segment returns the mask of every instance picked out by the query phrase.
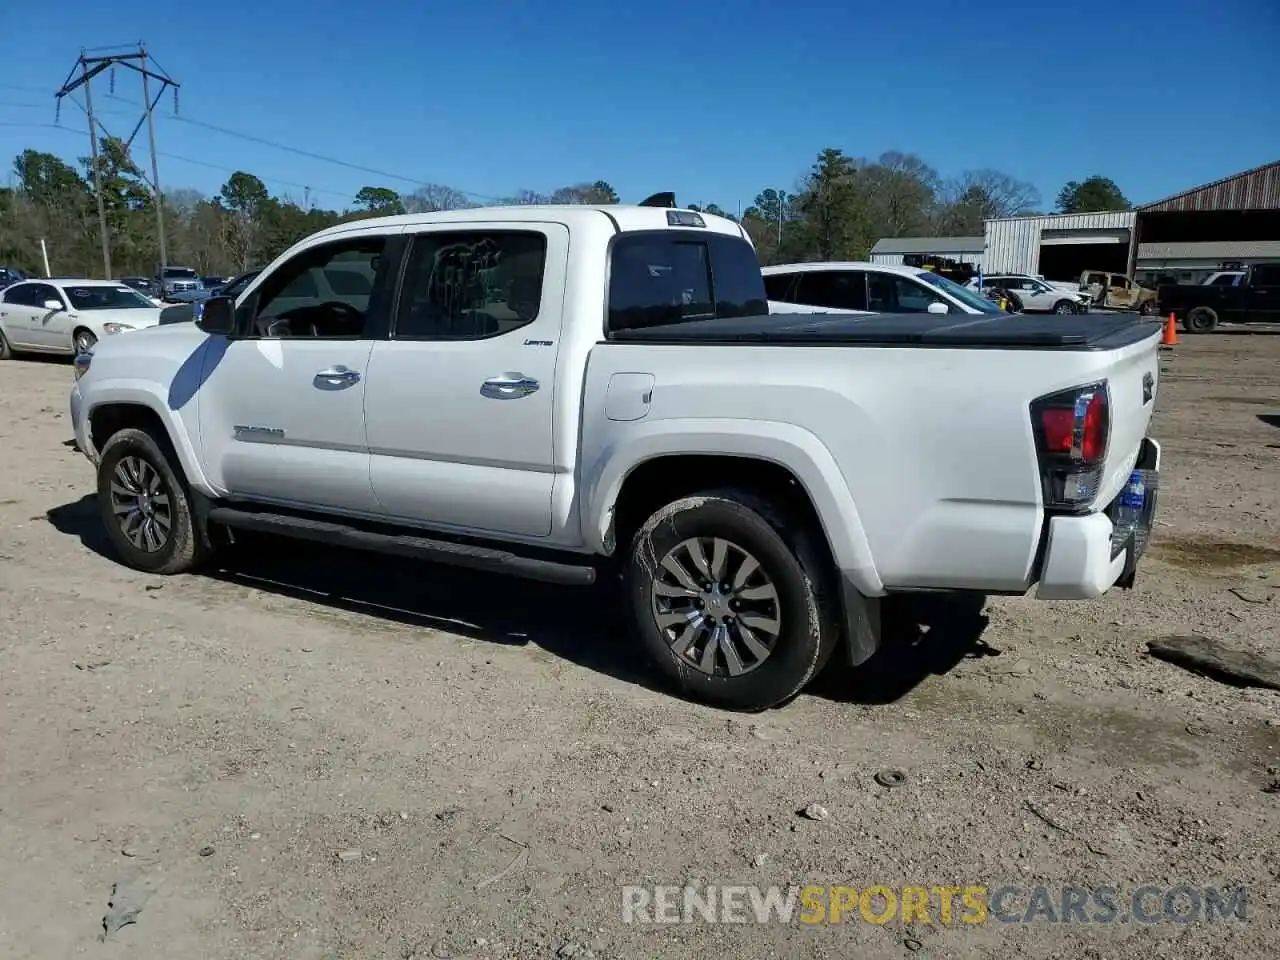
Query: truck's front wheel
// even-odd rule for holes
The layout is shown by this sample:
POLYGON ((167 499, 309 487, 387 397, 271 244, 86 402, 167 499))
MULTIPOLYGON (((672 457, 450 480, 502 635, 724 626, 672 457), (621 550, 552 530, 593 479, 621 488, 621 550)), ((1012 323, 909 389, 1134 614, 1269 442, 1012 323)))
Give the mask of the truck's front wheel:
POLYGON ((784 523, 767 504, 744 491, 726 490, 690 496, 666 505, 651 516, 634 537, 626 573, 626 594, 631 621, 650 659, 686 693, 706 702, 735 709, 760 710, 792 698, 823 668, 838 641, 837 607, 828 595, 829 574, 813 536, 799 524, 784 523))
POLYGON ((103 447, 98 473, 98 498, 103 521, 112 544, 127 565, 149 573, 172 574, 187 571, 203 559, 207 549, 196 525, 186 487, 178 475, 180 469, 151 434, 142 429, 128 428, 115 433, 103 447))

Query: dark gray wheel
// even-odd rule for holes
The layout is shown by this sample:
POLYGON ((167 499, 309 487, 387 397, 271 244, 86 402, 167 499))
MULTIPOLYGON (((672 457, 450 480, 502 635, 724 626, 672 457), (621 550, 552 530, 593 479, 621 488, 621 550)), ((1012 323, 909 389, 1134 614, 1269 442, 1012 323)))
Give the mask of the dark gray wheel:
POLYGON ((96 344, 97 340, 96 336, 90 331, 84 328, 78 328, 74 331, 73 338, 73 343, 74 349, 77 354, 87 352, 96 344))
POLYGON ((671 650, 690 667, 713 677, 719 672, 736 678, 763 666, 778 641, 782 629, 778 588, 753 554, 740 544, 718 537, 693 537, 672 547, 661 560, 650 585, 650 609, 671 650))
POLYGON ((121 558, 128 565, 147 572, 165 574, 184 572, 198 563, 208 550, 196 527, 186 487, 176 471, 180 469, 167 451, 169 445, 141 429, 127 428, 113 435, 103 448, 98 473, 98 497, 102 516, 108 535, 121 558))
POLYGON ((1218 324, 1218 316, 1212 308, 1204 307, 1196 307, 1189 312, 1184 322, 1184 327, 1187 332, 1196 333, 1207 333, 1215 329, 1218 324))
POLYGON ((687 694, 710 704, 759 711, 792 698, 822 669, 833 651, 839 635, 838 608, 830 588, 832 571, 819 544, 820 531, 809 531, 804 524, 784 519, 768 504, 746 491, 720 490, 683 498, 660 509, 643 525, 634 538, 624 578, 630 622, 650 659, 687 694))
POLYGON ((1153 301, 1148 300, 1143 302, 1139 308, 1140 315, 1149 317, 1155 315, 1157 308, 1157 304, 1153 301))
POLYGON ((1062 299, 1055 304, 1053 312, 1060 315, 1075 314, 1077 312, 1077 306, 1071 301, 1066 299, 1062 299))
POLYGON ((0 329, 0 360, 10 359, 12 356, 12 351, 2 329, 0 329))

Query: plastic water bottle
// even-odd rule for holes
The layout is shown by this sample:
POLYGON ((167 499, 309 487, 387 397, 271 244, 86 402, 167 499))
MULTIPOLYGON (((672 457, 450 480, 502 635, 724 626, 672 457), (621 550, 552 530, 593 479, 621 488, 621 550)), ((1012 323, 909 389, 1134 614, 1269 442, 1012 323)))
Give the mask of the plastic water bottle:
POLYGON ((1127 540, 1130 534, 1135 534, 1135 549, 1137 554, 1145 551, 1147 532, 1140 523, 1146 496, 1145 480, 1141 471, 1135 470, 1130 475, 1120 495, 1114 523, 1115 528, 1113 539, 1118 544, 1127 540))

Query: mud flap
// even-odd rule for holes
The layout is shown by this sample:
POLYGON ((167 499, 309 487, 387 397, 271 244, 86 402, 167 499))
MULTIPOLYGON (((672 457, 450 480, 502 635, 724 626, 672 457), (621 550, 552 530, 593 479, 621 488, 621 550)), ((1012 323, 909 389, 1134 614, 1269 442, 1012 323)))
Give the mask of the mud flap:
POLYGON ((865 597, 847 578, 841 578, 842 627, 849 666, 857 666, 865 662, 875 654, 881 643, 881 599, 876 597, 865 597))

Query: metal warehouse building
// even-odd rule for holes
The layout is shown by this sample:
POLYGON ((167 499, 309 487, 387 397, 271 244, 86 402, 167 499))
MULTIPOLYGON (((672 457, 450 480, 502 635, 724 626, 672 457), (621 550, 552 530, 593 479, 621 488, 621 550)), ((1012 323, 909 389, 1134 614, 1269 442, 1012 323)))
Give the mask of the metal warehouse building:
POLYGON ((906 254, 924 254, 942 256, 982 268, 985 243, 984 237, 957 237, 917 238, 906 237, 881 239, 873 246, 870 255, 870 262, 891 265, 902 265, 906 254))
POLYGON ((1198 283, 1213 271, 1246 265, 1255 261, 1280 259, 1280 165, 1280 160, 1125 212, 993 219, 985 223, 985 271, 1039 274, 1051 280, 1077 280, 1085 269, 1127 274, 1148 285, 1161 282, 1198 283))

